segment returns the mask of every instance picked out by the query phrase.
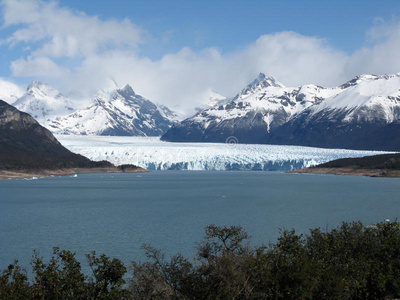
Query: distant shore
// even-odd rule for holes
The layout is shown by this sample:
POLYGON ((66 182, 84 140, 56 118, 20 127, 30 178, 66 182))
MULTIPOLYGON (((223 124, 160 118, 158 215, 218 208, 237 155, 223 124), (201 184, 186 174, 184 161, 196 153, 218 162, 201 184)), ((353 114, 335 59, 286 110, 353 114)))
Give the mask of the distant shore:
POLYGON ((346 168, 337 168, 315 167, 310 167, 308 168, 304 168, 299 170, 289 171, 287 172, 290 173, 313 174, 323 174, 346 175, 368 176, 372 177, 400 177, 400 170, 382 169, 364 169, 350 168, 352 167, 346 168))
POLYGON ((46 170, 0 170, 0 180, 6 180, 19 179, 30 178, 34 177, 41 178, 55 176, 65 176, 77 174, 85 174, 108 173, 138 173, 149 172, 145 169, 140 167, 133 168, 115 167, 103 167, 99 168, 70 168, 66 169, 46 170))

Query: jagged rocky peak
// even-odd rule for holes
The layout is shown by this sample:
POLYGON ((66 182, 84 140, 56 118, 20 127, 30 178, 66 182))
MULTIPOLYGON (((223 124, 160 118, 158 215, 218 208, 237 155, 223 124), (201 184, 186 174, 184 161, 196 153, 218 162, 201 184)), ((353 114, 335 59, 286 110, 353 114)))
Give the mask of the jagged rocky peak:
POLYGON ((39 87, 43 85, 43 83, 39 81, 32 81, 27 87, 27 91, 31 91, 33 89, 37 87, 39 87))
POLYGON ((49 85, 41 82, 39 81, 33 81, 32 83, 28 85, 26 93, 31 95, 44 96, 60 97, 62 96, 60 92, 49 85))
POLYGON ((256 79, 248 85, 240 92, 236 98, 241 98, 250 94, 252 94, 256 93, 256 92, 269 87, 279 87, 283 88, 284 86, 283 84, 277 81, 272 77, 267 77, 264 73, 260 73, 256 79))
POLYGON ((27 88, 27 90, 24 95, 17 100, 13 105, 18 109, 31 115, 45 127, 49 119, 59 115, 64 115, 70 113, 74 110, 72 100, 65 97, 57 90, 47 84, 37 81, 33 81, 27 88))
POLYGON ((157 106, 161 114, 164 118, 169 119, 172 123, 176 123, 179 122, 179 118, 178 114, 174 111, 170 110, 167 106, 159 104, 157 104, 157 106))
POLYGON ((166 132, 172 125, 175 121, 172 111, 165 107, 156 105, 149 100, 135 93, 131 86, 128 83, 124 88, 109 91, 99 90, 93 98, 93 102, 86 107, 78 110, 71 114, 55 118, 49 125, 52 131, 57 133, 66 134, 103 135, 110 135, 125 136, 129 135, 136 136, 159 136, 166 132))
POLYGON ((123 88, 118 90, 119 93, 126 98, 133 97, 137 96, 136 95, 136 94, 133 89, 129 84, 126 84, 123 88))

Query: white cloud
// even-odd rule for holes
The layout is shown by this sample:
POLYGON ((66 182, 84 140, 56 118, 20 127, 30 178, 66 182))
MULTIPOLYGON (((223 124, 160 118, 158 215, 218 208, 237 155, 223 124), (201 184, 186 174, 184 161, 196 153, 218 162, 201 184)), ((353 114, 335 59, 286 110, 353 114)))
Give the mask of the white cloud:
POLYGON ((55 78, 59 78, 64 77, 69 75, 71 73, 65 68, 61 67, 49 58, 45 57, 28 57, 27 59, 21 58, 11 63, 11 69, 14 76, 29 77, 55 78))
MULTIPOLYGON (((11 47, 26 46, 26 55, 10 63, 13 75, 19 77, 27 76, 43 79, 59 88, 72 89, 89 92, 99 88, 107 88, 113 78, 121 85, 128 83, 132 85, 136 92, 154 101, 187 111, 205 101, 207 92, 212 89, 227 96, 233 96, 261 72, 274 77, 286 85, 291 86, 313 83, 326 86, 333 86, 344 82, 361 73, 394 73, 400 71, 400 24, 379 22, 369 32, 370 46, 357 51, 350 56, 337 49, 331 47, 324 39, 306 36, 293 32, 283 32, 263 35, 257 41, 234 53, 223 53, 214 47, 195 52, 185 46, 176 53, 165 54, 160 60, 152 60, 140 54, 140 46, 146 33, 133 24, 130 20, 104 20, 62 7, 56 2, 46 2, 39 0, 2 0, 4 27, 15 26, 15 30, 4 41, 11 47)), ((173 35, 173 30, 160 39, 160 44, 173 35)))
POLYGON ((387 23, 381 20, 379 24, 378 24, 369 31, 368 36, 373 44, 368 47, 365 47, 355 52, 349 59, 345 65, 344 72, 352 76, 368 73, 371 74, 387 74, 400 72, 400 22, 391 22, 387 23))
POLYGON ((0 78, 0 99, 5 101, 10 104, 14 103, 14 102, 24 94, 24 90, 17 85, 9 81, 5 80, 2 78, 0 78))
POLYGON ((261 72, 274 76, 285 84, 294 86, 306 83, 328 84, 341 82, 338 75, 343 69, 346 59, 345 55, 328 47, 323 40, 307 37, 291 32, 285 32, 276 34, 262 36, 256 42, 240 52, 225 55, 215 48, 209 48, 199 52, 194 52, 188 48, 184 48, 177 53, 166 55, 156 62, 124 53, 116 52, 111 55, 88 59, 79 71, 106 75, 112 73, 118 83, 130 82, 138 92, 151 99, 174 107, 178 105, 187 110, 207 100, 206 92, 212 89, 228 96, 233 96, 261 72))
POLYGON ((347 58, 345 54, 337 50, 333 49, 322 39, 304 36, 293 32, 282 32, 280 33, 265 35, 259 38, 244 54, 243 68, 249 67, 254 70, 258 67, 265 72, 272 74, 287 85, 295 86, 302 84, 314 83, 322 85, 330 85, 340 83, 340 75, 347 58))
POLYGON ((20 43, 25 43, 42 41, 30 55, 37 56, 62 57, 68 57, 87 56, 103 52, 116 47, 120 48, 127 47, 133 50, 140 43, 142 31, 130 21, 126 19, 121 21, 113 20, 102 21, 97 17, 88 16, 83 13, 74 12, 66 8, 61 7, 55 2, 46 2, 38 0, 2 0, 4 27, 15 25, 19 25, 23 27, 15 30, 13 34, 6 40, 10 46, 14 46, 20 43))

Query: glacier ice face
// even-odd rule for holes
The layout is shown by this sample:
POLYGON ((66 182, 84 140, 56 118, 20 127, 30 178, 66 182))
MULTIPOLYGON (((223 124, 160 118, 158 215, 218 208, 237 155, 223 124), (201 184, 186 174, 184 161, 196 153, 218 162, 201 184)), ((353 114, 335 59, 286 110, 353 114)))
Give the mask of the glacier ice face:
POLYGON ((107 160, 116 165, 127 164, 134 164, 150 170, 250 170, 283 171, 298 169, 341 158, 350 157, 358 157, 383 153, 374 151, 359 151, 340 149, 329 149, 295 146, 284 146, 228 143, 224 144, 212 143, 174 143, 161 141, 156 137, 128 137, 56 135, 57 139, 66 147, 73 152, 81 154, 93 160, 107 160))

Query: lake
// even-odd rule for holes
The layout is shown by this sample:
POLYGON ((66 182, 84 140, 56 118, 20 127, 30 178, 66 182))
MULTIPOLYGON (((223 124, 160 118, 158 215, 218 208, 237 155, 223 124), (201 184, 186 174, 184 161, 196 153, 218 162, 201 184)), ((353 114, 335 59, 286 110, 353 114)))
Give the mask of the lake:
POLYGON ((193 256, 195 243, 202 239, 205 225, 241 225, 252 237, 252 245, 260 245, 275 242, 281 228, 295 228, 297 232, 307 233, 310 227, 333 228, 345 221, 361 220, 365 225, 386 220, 395 220, 400 214, 400 179, 325 175, 289 174, 276 172, 234 171, 230 172, 208 171, 159 171, 139 174, 90 174, 73 177, 58 177, 30 180, 0 181, 0 269, 5 269, 16 257, 22 266, 29 267, 33 249, 39 250, 45 258, 49 258, 53 245, 76 252, 79 260, 85 263, 84 255, 95 249, 97 253, 119 258, 126 264, 133 260, 145 260, 144 253, 140 248, 142 244, 150 244, 170 255, 180 252, 187 256, 193 256))

